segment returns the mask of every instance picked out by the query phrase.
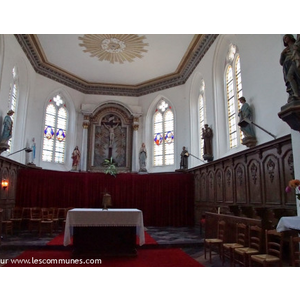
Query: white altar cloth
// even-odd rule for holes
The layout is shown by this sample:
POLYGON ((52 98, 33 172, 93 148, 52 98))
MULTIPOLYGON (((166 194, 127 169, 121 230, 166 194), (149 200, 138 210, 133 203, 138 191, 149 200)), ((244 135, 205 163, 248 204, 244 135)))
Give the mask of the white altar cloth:
POLYGON ((288 217, 281 217, 277 225, 276 229, 279 233, 280 232, 293 229, 296 230, 300 230, 300 217, 298 216, 290 216, 288 217))
POLYGON ((142 211, 137 209, 111 209, 105 210, 101 209, 79 208, 75 208, 68 211, 66 219, 65 229, 64 234, 64 246, 70 245, 71 241, 71 237, 73 233, 73 227, 91 227, 120 226, 131 226, 136 227, 136 232, 139 238, 139 246, 143 245, 145 242, 144 228, 142 211))

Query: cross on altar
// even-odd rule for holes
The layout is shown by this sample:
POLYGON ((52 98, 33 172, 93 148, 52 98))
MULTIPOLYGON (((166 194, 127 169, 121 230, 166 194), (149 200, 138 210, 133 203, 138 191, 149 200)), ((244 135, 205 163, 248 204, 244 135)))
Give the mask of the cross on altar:
POLYGON ((115 122, 113 117, 111 118, 109 118, 109 120, 105 122, 105 121, 101 123, 105 126, 104 127, 109 131, 109 158, 112 157, 112 150, 115 136, 114 131, 114 129, 118 126, 120 122, 115 122))

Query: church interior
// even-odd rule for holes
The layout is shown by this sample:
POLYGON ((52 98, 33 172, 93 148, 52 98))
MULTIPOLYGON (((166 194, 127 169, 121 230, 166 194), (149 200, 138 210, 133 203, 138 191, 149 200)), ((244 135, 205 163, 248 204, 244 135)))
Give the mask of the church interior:
MULTIPOLYGON (((64 230, 72 223, 71 214, 74 210, 99 211, 102 215, 114 210, 139 213, 139 223, 142 215, 147 250, 155 251, 154 239, 161 250, 175 250, 175 244, 191 257, 200 267, 243 267, 261 267, 278 266, 292 268, 299 265, 300 195, 300 164, 297 154, 300 144, 300 73, 299 60, 300 40, 297 34, 23 34, 0 34, 0 181, 0 236, 0 259, 20 257, 18 250, 15 257, 11 257, 21 241, 29 248, 49 250, 49 242, 58 234, 62 242, 64 230), (275 250, 269 250, 271 233, 280 239, 275 250), (35 209, 39 210, 38 230, 32 229, 35 209), (259 228, 259 245, 253 242, 255 228, 259 228), (47 221, 42 218, 43 211, 47 211, 47 221), (18 208, 22 213, 16 222, 18 208)), ((80 235, 79 230, 74 231, 74 242, 80 235)), ((80 237, 86 243, 87 230, 80 237)), ((92 247, 97 243, 92 235, 92 247)), ((132 234, 124 231, 121 236, 132 234)), ((113 245, 122 249, 123 244, 113 245)))

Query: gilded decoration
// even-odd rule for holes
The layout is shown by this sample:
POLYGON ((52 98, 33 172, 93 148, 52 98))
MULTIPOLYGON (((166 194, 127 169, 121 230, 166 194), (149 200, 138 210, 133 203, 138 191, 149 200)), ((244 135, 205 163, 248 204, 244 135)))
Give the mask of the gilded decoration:
POLYGON ((129 86, 109 85, 102 83, 93 83, 85 82, 81 79, 58 68, 53 65, 50 65, 41 48, 37 35, 27 34, 15 34, 16 39, 29 59, 31 64, 37 73, 63 84, 85 94, 95 94, 119 96, 129 96, 138 97, 180 85, 184 84, 198 64, 214 42, 218 35, 216 34, 200 34, 196 35, 186 54, 185 58, 180 65, 177 71, 162 77, 156 78, 140 84, 136 86, 129 86))
POLYGON ((124 107, 114 103, 110 103, 110 104, 99 106, 90 117, 89 138, 89 151, 88 168, 92 171, 104 171, 104 167, 103 164, 106 159, 112 159, 117 168, 118 172, 130 171, 131 165, 132 141, 132 122, 133 118, 130 112, 124 107))
POLYGON ((142 41, 147 38, 144 36, 139 36, 135 34, 86 34, 78 39, 82 41, 79 45, 85 48, 84 52, 89 52, 91 57, 97 57, 101 61, 108 61, 112 64, 117 63, 123 64, 125 62, 133 62, 135 58, 143 58, 142 53, 149 51, 144 49, 149 44, 142 41))
POLYGON ((138 124, 134 124, 133 126, 133 130, 136 131, 138 131, 139 127, 139 125, 138 124))

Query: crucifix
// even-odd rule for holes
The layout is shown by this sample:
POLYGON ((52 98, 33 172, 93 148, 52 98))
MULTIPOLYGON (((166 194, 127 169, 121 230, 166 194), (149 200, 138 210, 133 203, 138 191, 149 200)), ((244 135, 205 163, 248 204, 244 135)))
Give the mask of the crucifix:
POLYGON ((108 121, 102 123, 104 126, 109 132, 109 154, 108 156, 109 158, 112 157, 112 151, 115 134, 114 133, 115 127, 116 129, 120 122, 119 121, 115 122, 114 121, 114 117, 110 117, 108 120, 108 121))

